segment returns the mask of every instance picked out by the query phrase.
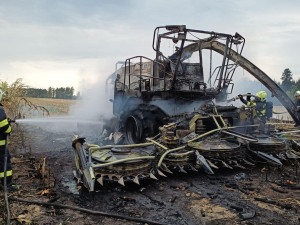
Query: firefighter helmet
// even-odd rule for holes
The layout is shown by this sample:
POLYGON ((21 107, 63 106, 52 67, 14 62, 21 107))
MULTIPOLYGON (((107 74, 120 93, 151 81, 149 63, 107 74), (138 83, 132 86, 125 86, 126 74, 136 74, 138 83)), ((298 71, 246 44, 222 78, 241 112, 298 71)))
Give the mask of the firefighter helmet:
POLYGON ((295 93, 295 97, 296 97, 300 96, 300 91, 296 91, 295 93))
POLYGON ((267 97, 267 95, 266 91, 260 91, 256 93, 256 96, 260 98, 261 101, 265 101, 267 97))

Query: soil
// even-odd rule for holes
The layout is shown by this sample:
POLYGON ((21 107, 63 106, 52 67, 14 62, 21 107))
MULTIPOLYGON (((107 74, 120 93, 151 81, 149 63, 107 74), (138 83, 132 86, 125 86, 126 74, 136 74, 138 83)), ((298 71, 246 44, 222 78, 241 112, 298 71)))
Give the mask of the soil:
MULTIPOLYGON (((74 155, 71 144, 72 132, 52 132, 35 126, 23 127, 14 125, 9 149, 12 156, 13 176, 14 183, 22 186, 20 190, 8 194, 12 196, 27 199, 81 207, 83 208, 150 220, 166 224, 204 224, 208 225, 227 224, 300 224, 300 191, 296 168, 286 166, 282 169, 260 165, 243 170, 223 170, 214 175, 207 175, 200 171, 186 174, 176 173, 165 178, 160 176, 158 180, 147 180, 141 181, 141 185, 128 184, 124 187, 118 184, 111 184, 105 183, 104 187, 97 186, 96 191, 90 193, 83 187, 77 184, 73 177, 73 172, 75 168, 74 155), (256 214, 253 218, 243 220, 244 213, 256 214), (263 202, 255 200, 255 198, 266 198, 274 201, 263 202)), ((12 217, 12 224, 110 224, 114 225, 145 224, 126 220, 94 215, 73 210, 40 206, 32 204, 9 201, 12 217)), ((0 223, 6 224, 5 202, 1 198, 0 207, 0 223)), ((97 142, 97 137, 91 135, 86 137, 89 143, 97 142)))

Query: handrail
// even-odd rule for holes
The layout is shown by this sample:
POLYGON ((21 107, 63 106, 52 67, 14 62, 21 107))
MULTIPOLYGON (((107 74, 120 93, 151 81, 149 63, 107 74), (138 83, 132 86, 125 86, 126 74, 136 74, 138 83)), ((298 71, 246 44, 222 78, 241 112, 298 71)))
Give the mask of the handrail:
MULTIPOLYGON (((152 72, 152 77, 150 74, 149 76, 145 75, 142 74, 142 63, 143 65, 142 59, 145 59, 153 63, 153 65, 156 64, 161 65, 163 68, 164 74, 165 72, 165 65, 162 63, 156 61, 144 56, 135 56, 125 60, 125 64, 124 79, 123 91, 125 91, 126 80, 127 74, 128 76, 128 87, 130 90, 130 83, 131 85, 130 78, 132 76, 138 76, 140 77, 139 88, 140 92, 142 92, 141 84, 142 82, 142 77, 149 77, 150 79, 157 80, 164 80, 164 91, 165 89, 166 76, 163 76, 163 78, 157 77, 154 76, 154 72, 152 72), (140 74, 131 74, 130 69, 131 65, 131 61, 134 59, 138 59, 139 57, 139 62, 132 64, 134 65, 139 64, 140 66, 139 71, 140 69, 140 74)), ((153 88, 154 86, 154 81, 153 83, 153 88)))

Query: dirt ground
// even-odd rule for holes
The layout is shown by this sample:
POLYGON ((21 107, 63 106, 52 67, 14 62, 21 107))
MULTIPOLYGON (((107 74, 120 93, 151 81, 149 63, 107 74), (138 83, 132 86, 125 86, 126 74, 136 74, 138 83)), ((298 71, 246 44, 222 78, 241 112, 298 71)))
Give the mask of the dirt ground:
MULTIPOLYGON (((72 132, 51 132, 39 127, 29 126, 24 127, 13 125, 14 132, 11 137, 10 151, 12 156, 13 174, 14 182, 22 186, 21 190, 10 194, 12 196, 30 200, 34 200, 81 207, 83 208, 150 220, 164 224, 210 224, 300 224, 300 190, 295 167, 286 167, 282 170, 275 168, 266 168, 262 165, 251 167, 246 170, 222 171, 215 175, 207 175, 202 172, 195 172, 187 174, 177 173, 170 175, 166 178, 160 177, 158 181, 152 180, 142 181, 140 186, 132 183, 124 187, 118 184, 105 184, 104 188, 99 185, 94 192, 90 193, 76 184, 72 172, 75 168, 73 151, 71 145, 72 132), (268 203, 255 200, 255 198, 268 198, 268 203), (256 213, 254 217, 249 220, 242 217, 256 213), (266 182, 266 171, 268 175, 266 182), (282 184, 287 186, 277 186, 282 184)), ((102 216, 97 216, 73 210, 42 206, 14 201, 10 201, 10 207, 12 215, 12 224, 110 224, 114 225, 125 224, 146 224, 102 216)), ((5 205, 2 199, 0 203, 1 216, 0 222, 5 225, 5 205)), ((87 141, 92 143, 98 140, 96 136, 87 136, 87 141)))
MULTIPOLYGON (((73 178, 73 170, 75 170, 74 155, 70 140, 75 133, 87 138, 87 142, 99 144, 99 133, 91 132, 90 127, 84 127, 80 123, 72 126, 69 122, 56 127, 46 123, 42 127, 30 122, 23 125, 13 124, 13 132, 10 138, 11 142, 9 148, 12 158, 14 184, 22 185, 20 190, 9 194, 10 196, 24 199, 79 207, 91 210, 100 211, 153 221, 163 224, 173 224, 177 225, 186 224, 204 224, 208 225, 227 224, 300 224, 300 196, 299 177, 295 168, 287 166, 281 169, 259 165, 242 170, 223 170, 214 175, 207 175, 200 171, 186 174, 176 173, 165 178, 160 176, 158 180, 143 180, 140 185, 128 184, 124 187, 118 184, 111 184, 105 183, 104 187, 98 185, 95 192, 90 193, 75 182, 73 178), (258 201, 254 199, 267 198, 266 202, 258 201), (75 129, 83 127, 88 129, 75 129), (244 219, 248 216, 254 218, 244 219)), ((103 216, 98 216, 74 210, 9 201, 12 217, 12 224, 110 224, 115 225, 128 224, 147 224, 103 216)), ((69 111, 69 107, 76 102, 72 100, 66 100, 50 102, 37 99, 29 99, 36 104, 42 105, 49 110, 52 116, 64 115, 69 111)), ((6 224, 6 213, 4 199, 0 198, 0 224, 6 224)), ((50 123, 62 123, 62 120, 55 120, 50 123)), ((0 194, 2 197, 4 191, 0 190, 0 194)))

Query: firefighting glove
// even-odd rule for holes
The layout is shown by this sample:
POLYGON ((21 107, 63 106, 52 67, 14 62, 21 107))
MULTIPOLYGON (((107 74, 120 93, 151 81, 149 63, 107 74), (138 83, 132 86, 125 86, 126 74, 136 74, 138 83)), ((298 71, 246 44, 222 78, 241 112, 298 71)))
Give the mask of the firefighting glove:
POLYGON ((246 93, 248 94, 247 97, 247 102, 250 102, 251 100, 251 95, 250 97, 251 93, 246 93))

